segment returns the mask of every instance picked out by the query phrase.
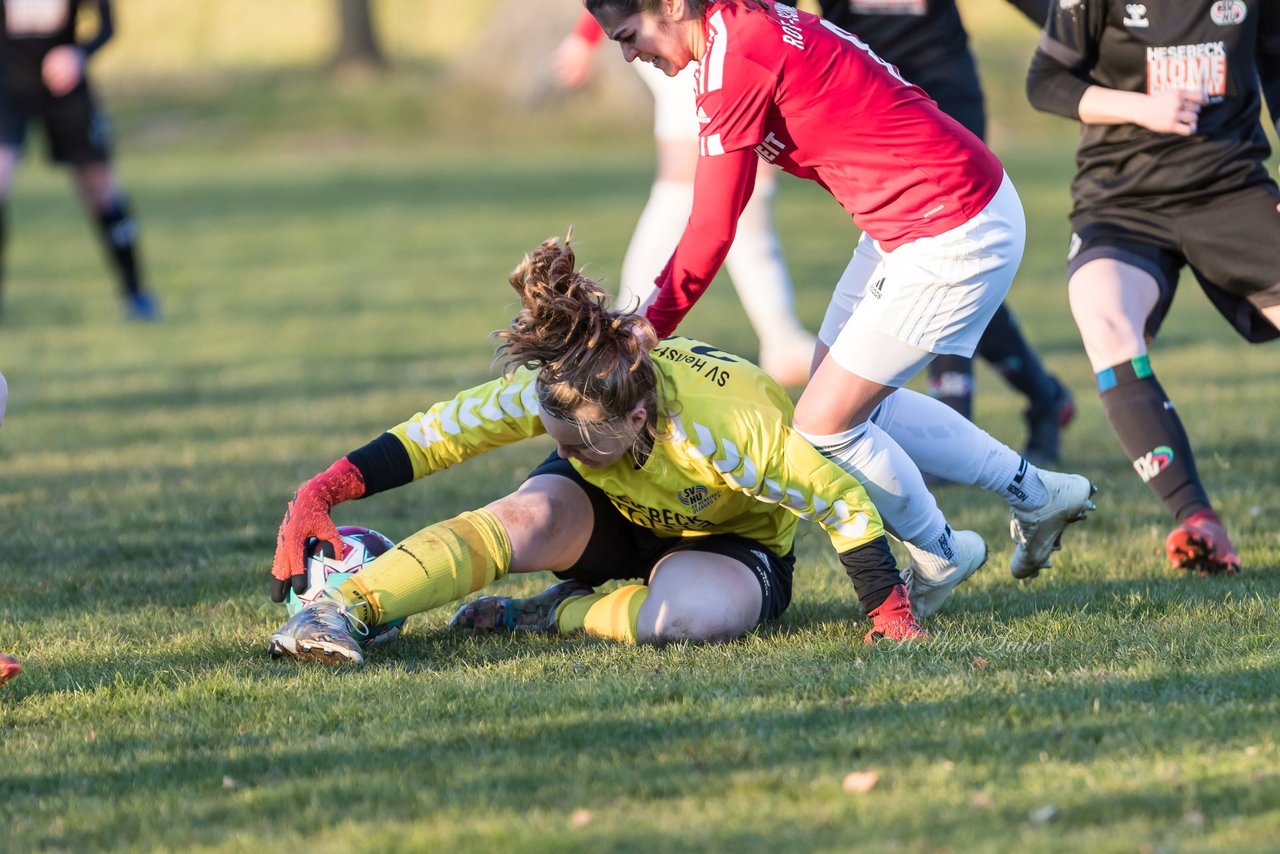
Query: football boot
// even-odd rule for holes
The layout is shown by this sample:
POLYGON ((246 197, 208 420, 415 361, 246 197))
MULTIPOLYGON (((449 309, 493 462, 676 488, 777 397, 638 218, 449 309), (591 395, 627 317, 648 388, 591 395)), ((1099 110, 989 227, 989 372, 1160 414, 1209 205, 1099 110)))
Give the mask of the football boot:
POLYGON ((1087 511, 1096 509, 1090 498, 1097 490, 1086 477, 1079 475, 1054 472, 1040 469, 1039 477, 1047 493, 1046 504, 1034 510, 1013 510, 1010 529, 1015 548, 1010 561, 1010 571, 1014 578, 1027 579, 1035 577, 1041 570, 1052 566, 1051 553, 1061 548, 1061 535, 1070 523, 1085 520, 1087 511))
POLYGON ((0 685, 2 685, 19 674, 21 667, 20 662, 13 658, 4 654, 0 654, 0 685))
POLYGON ((987 561, 987 547, 981 535, 974 531, 960 530, 953 533, 956 552, 955 562, 946 572, 936 578, 928 577, 914 560, 902 571, 910 601, 912 612, 917 619, 923 619, 935 613, 949 597, 957 586, 971 576, 987 561))
POLYGON ((309 603, 286 621, 284 625, 272 635, 269 645, 270 655, 276 659, 288 657, 303 661, 331 664, 362 664, 364 660, 362 637, 369 635, 369 629, 353 617, 342 604, 325 597, 309 603))
POLYGON ((447 624, 452 629, 463 629, 479 632, 520 631, 551 632, 556 631, 556 617, 559 606, 568 599, 591 594, 595 589, 579 580, 568 580, 553 585, 541 593, 527 598, 514 598, 491 596, 482 597, 459 608, 447 624))
POLYGON ((1241 561, 1238 553, 1232 544, 1219 517, 1213 510, 1202 510, 1189 517, 1169 534, 1165 542, 1166 553, 1173 568, 1203 575, 1233 574, 1241 571, 1241 561))

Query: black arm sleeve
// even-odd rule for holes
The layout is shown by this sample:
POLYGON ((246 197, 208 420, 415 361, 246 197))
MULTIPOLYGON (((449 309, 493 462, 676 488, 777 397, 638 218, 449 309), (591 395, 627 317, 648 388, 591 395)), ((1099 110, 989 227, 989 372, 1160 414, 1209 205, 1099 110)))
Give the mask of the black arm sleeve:
POLYGON ((1027 99, 1036 109, 1079 120, 1079 102, 1085 91, 1096 82, 1090 76, 1097 59, 1097 51, 1107 20, 1107 0, 1078 0, 1069 4, 1056 3, 1051 7, 1037 47, 1030 64, 1026 81, 1027 99))
POLYGON ((1046 21, 1051 0, 1007 0, 1010 4, 1014 5, 1019 11, 1039 28, 1043 28, 1046 21))
POLYGON ((366 486, 365 497, 404 485, 414 479, 413 465, 408 452, 398 438, 390 433, 385 433, 364 446, 346 456, 360 472, 366 486))
POLYGON ((79 46, 84 53, 86 57, 90 56, 107 43, 114 34, 113 18, 110 0, 98 0, 99 30, 93 39, 79 46))
POLYGON ((1046 49, 1047 35, 1042 35, 1041 40, 1031 60, 1026 81, 1026 92, 1028 100, 1035 109, 1079 120, 1079 100, 1091 84, 1089 80, 1073 74, 1069 68, 1051 55, 1052 46, 1046 49))
POLYGON ((890 549, 887 537, 883 536, 840 554, 839 558, 854 586, 857 597, 865 612, 869 613, 877 608, 888 598, 894 587, 903 583, 890 549))

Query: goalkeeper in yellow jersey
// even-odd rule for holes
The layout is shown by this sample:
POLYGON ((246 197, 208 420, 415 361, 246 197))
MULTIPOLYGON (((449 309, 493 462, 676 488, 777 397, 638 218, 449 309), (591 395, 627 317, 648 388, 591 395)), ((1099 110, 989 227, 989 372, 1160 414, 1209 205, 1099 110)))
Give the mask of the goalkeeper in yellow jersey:
POLYGON ((462 599, 506 574, 550 570, 562 581, 526 600, 487 596, 460 607, 449 625, 480 631, 525 630, 587 634, 638 643, 731 640, 781 615, 791 602, 794 536, 799 518, 812 519, 830 535, 872 625, 866 640, 925 638, 917 620, 931 612, 986 560, 986 545, 975 532, 955 532, 956 555, 944 565, 919 561, 928 554, 907 544, 914 560, 900 576, 878 512, 856 479, 819 453, 790 428, 792 404, 781 388, 757 366, 711 346, 680 337, 658 341, 647 319, 611 309, 599 284, 576 273, 572 247, 552 239, 539 246, 509 277, 524 306, 507 331, 500 332, 504 376, 435 405, 346 456, 298 489, 281 524, 272 573, 273 600, 305 590, 304 552, 309 538, 341 545, 329 510, 341 502, 397 487, 494 448, 546 433, 558 447, 512 495, 415 533, 290 618, 269 642, 273 656, 334 663, 363 661, 364 640, 380 625, 462 599), (614 580, 632 582, 603 593, 594 589, 614 580))

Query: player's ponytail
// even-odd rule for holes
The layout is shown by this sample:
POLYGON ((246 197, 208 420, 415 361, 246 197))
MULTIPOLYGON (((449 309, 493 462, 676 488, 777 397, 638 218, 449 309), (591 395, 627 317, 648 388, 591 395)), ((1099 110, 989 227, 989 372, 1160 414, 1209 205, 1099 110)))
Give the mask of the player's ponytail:
POLYGON ((542 407, 554 417, 575 421, 607 422, 623 418, 640 403, 646 404, 652 424, 657 412, 657 374, 648 352, 657 344, 656 334, 647 320, 634 313, 610 310, 608 295, 598 283, 576 271, 571 228, 562 246, 555 237, 542 242, 511 274, 508 281, 520 297, 523 307, 508 329, 495 334, 504 340, 498 353, 506 372, 522 366, 537 370, 542 407))

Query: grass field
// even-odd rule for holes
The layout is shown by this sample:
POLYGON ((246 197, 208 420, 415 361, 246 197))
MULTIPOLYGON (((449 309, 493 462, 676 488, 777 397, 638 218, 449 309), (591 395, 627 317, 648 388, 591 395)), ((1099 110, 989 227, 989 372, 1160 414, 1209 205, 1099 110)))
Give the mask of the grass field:
MULTIPOLYGON (((1199 447, 1199 466, 1239 544, 1248 571, 1235 580, 1172 577, 1159 554, 1168 520, 1130 470, 1104 422, 1066 305, 1062 271, 1073 126, 1033 116, 1021 102, 1017 51, 984 42, 996 116, 992 137, 1028 207, 1032 239, 1011 303, 1048 362, 1076 391, 1081 413, 1065 439, 1065 464, 1097 482, 1099 512, 1072 533, 1055 569, 1029 585, 1009 579, 1007 521, 998 501, 960 488, 939 493, 954 524, 983 532, 993 559, 931 623, 933 642, 867 649, 853 593, 819 531, 802 531, 795 603, 780 624, 725 647, 630 648, 587 639, 461 638, 444 631, 448 608, 412 618, 405 636, 359 671, 321 670, 268 661, 264 643, 283 615, 265 596, 276 525, 296 484, 404 417, 491 375, 491 332, 514 310, 504 277, 524 251, 573 222, 588 269, 613 279, 653 165, 643 111, 611 130, 593 128, 566 103, 510 123, 463 121, 478 94, 453 90, 426 68, 338 90, 302 69, 123 86, 113 99, 125 180, 138 206, 146 261, 167 315, 158 326, 125 325, 97 248, 63 177, 31 157, 11 204, 7 312, 0 330, 0 367, 11 382, 10 414, 0 433, 0 648, 23 659, 23 675, 0 691, 0 850, 567 850, 1230 851, 1273 849, 1280 838, 1280 638, 1275 429, 1280 388, 1273 352, 1239 344, 1193 287, 1182 294, 1152 359, 1199 447), (841 787, 850 771, 878 771, 879 785, 859 795, 841 787)), ((336 519, 400 536, 510 490, 549 449, 542 441, 492 454, 412 486, 337 510, 336 519)), ((805 319, 816 324, 855 235, 834 204, 808 186, 786 184, 777 211, 805 319)), ((682 329, 751 356, 755 345, 727 283, 715 287, 682 329)), ((1021 442, 1020 403, 982 368, 977 420, 1005 441, 1021 442)), ((534 592, 545 579, 501 581, 498 593, 534 592)))

